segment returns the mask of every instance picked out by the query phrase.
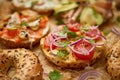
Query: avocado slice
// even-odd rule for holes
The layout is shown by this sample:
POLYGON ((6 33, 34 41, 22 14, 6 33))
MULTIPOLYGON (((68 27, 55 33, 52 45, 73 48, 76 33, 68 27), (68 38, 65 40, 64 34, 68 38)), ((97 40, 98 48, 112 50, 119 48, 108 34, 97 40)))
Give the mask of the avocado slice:
POLYGON ((91 25, 89 26, 96 25, 101 25, 104 21, 104 19, 102 15, 94 10, 94 9, 90 7, 85 7, 87 8, 84 8, 80 16, 80 23, 84 25, 91 25))
POLYGON ((71 2, 73 3, 63 4, 59 5, 55 7, 55 10, 54 8, 56 15, 58 13, 67 11, 75 8, 79 6, 77 3, 71 2))

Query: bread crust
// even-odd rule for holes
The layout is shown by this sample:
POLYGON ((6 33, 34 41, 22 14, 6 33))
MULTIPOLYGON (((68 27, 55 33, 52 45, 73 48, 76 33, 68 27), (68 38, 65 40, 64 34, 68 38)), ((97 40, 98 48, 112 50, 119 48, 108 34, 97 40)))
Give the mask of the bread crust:
POLYGON ((111 54, 108 55, 107 62, 107 67, 108 73, 112 76, 113 80, 119 80, 120 78, 120 40, 118 41, 117 41, 111 49, 111 50, 107 52, 111 54))
POLYGON ((85 67, 86 66, 94 64, 99 57, 100 59, 101 54, 103 51, 103 47, 96 48, 94 57, 92 59, 88 61, 79 60, 75 58, 72 54, 73 53, 70 53, 69 58, 66 60, 59 58, 49 53, 51 53, 51 52, 44 48, 44 38, 42 38, 40 42, 40 45, 44 54, 49 61, 57 65, 58 66, 59 66, 63 68, 77 68, 81 69, 85 67))
MULTIPOLYGON (((42 80, 42 76, 43 70, 41 65, 38 59, 33 52, 30 51, 22 48, 18 48, 20 49, 13 49, 1 50, 0 58, 1 56, 2 58, 0 61, 0 69, 1 73, 6 75, 10 67, 13 66, 15 69, 15 73, 11 78, 10 76, 10 80, 15 80, 13 79, 17 80, 15 79, 19 80, 17 79, 22 80, 42 80), (7 62, 4 62, 5 61, 7 62)), ((7 76, 6 80, 8 78, 7 76)))

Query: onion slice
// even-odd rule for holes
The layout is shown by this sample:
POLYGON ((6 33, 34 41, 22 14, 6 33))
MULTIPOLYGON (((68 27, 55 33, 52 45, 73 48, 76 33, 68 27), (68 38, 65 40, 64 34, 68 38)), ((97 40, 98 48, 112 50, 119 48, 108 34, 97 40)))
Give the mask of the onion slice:
POLYGON ((89 50, 86 49, 86 51, 89 53, 84 54, 74 49, 72 46, 78 43, 83 40, 84 40, 89 43, 91 44, 88 40, 84 39, 81 39, 77 40, 77 41, 70 44, 69 47, 74 53, 85 55, 89 55, 94 49, 94 45, 91 46, 93 47, 89 50))
POLYGON ((80 76, 78 80, 87 80, 93 78, 91 79, 96 79, 97 80, 99 77, 100 79, 102 75, 103 74, 96 70, 91 70, 89 71, 84 73, 80 76))
POLYGON ((114 27, 113 29, 112 27, 112 32, 117 35, 120 36, 120 32, 114 27))

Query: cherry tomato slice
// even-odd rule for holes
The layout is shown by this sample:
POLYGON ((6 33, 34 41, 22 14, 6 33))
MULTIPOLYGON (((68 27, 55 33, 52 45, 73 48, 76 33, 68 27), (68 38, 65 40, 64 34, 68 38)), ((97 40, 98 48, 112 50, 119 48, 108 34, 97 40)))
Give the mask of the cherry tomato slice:
POLYGON ((78 59, 85 60, 91 60, 94 54, 94 49, 92 50, 90 49, 94 46, 92 44, 85 41, 86 40, 81 40, 81 41, 75 44, 74 49, 79 52, 80 52, 80 54, 78 53, 74 53, 74 56, 78 58, 78 59), (90 50, 91 50, 91 51, 90 52, 90 50))
POLYGON ((100 31, 98 30, 100 29, 94 28, 90 29, 86 32, 86 37, 90 38, 96 41, 99 41, 101 39, 101 35, 102 35, 100 31))
POLYGON ((16 30, 11 30, 7 29, 7 35, 12 38, 17 37, 19 33, 19 30, 15 29, 16 30))
POLYGON ((80 30, 80 24, 76 22, 77 23, 69 23, 68 25, 68 29, 74 32, 76 32, 80 30))
MULTIPOLYGON (((50 48, 50 38, 51 36, 49 34, 48 36, 44 38, 44 47, 49 48, 50 48)), ((52 49, 58 48, 54 45, 52 45, 52 49)))

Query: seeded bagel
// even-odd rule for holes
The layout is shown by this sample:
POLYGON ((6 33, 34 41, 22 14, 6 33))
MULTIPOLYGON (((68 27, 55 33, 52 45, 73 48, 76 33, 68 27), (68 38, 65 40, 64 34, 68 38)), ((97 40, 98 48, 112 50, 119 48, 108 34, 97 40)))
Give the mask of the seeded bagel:
MULTIPOLYGON (((44 54, 49 61, 52 62, 57 65, 61 67, 68 68, 83 68, 88 65, 92 65, 99 57, 100 59, 100 57, 103 52, 103 50, 104 46, 98 46, 94 47, 90 41, 84 38, 85 37, 80 38, 80 36, 85 36, 85 34, 83 30, 84 29, 80 29, 80 31, 75 32, 71 31, 72 35, 73 34, 75 35, 70 36, 70 34, 66 32, 68 31, 69 33, 70 31, 68 28, 70 27, 63 25, 59 25, 61 26, 57 26, 52 32, 48 34, 49 35, 41 39, 40 44, 41 47, 44 54), (87 49, 90 48, 91 52, 88 53, 89 57, 87 56, 86 55, 87 51, 86 53, 85 46, 84 49, 80 46, 82 44, 83 46, 85 45, 90 47, 87 47, 87 49), (75 53, 75 46, 78 46, 77 48, 81 49, 80 53, 78 52, 80 51, 76 51, 75 53), (84 42, 82 43, 82 41, 86 41, 89 43, 84 42), (58 38, 58 43, 57 41, 55 42, 54 40, 57 40, 58 38), (74 46, 70 46, 72 43, 74 46), (74 50, 70 48, 74 47, 74 50), (80 58, 79 55, 79 53, 80 54, 80 58), (63 37, 68 37, 66 38, 63 37), (56 29, 56 33, 55 31, 56 29), (62 38, 61 36, 62 34, 62 38), (93 56, 92 54, 93 52, 93 56), (82 54, 82 58, 81 56, 82 54), (80 41, 80 44, 79 43, 80 41)), ((98 30, 96 26, 96 29, 95 26, 93 30, 98 30)), ((91 28, 86 31, 90 31, 93 29, 91 28)), ((100 41, 104 43, 104 41, 102 40, 100 41)), ((78 25, 76 22, 75 25, 78 25)), ((100 33, 99 31, 98 35, 100 33)))
POLYGON ((42 80, 42 74, 43 70, 41 65, 37 58, 34 54, 34 53, 28 50, 24 49, 20 48, 22 49, 12 49, 4 50, 0 50, 0 74, 1 74, 3 79, 7 80, 11 79, 9 80, 42 80), (14 67, 15 69, 15 73, 11 76, 13 77, 8 77, 7 74, 10 68, 10 67, 14 67))
POLYGON ((41 39, 40 44, 41 42, 41 47, 44 54, 49 61, 52 62, 58 66, 65 68, 81 68, 81 69, 85 67, 86 66, 94 64, 97 60, 99 57, 100 59, 101 54, 103 51, 103 47, 100 47, 95 49, 95 53, 93 54, 95 54, 93 58, 92 59, 88 61, 80 60, 75 58, 72 53, 69 53, 69 55, 66 60, 62 59, 63 58, 56 57, 53 55, 51 55, 51 51, 48 50, 44 48, 43 42, 44 44, 44 39, 41 39))
POLYGON ((116 42, 113 46, 110 51, 107 51, 110 53, 107 59, 108 59, 107 64, 108 64, 107 67, 108 73, 112 76, 113 80, 120 80, 120 40, 116 42))

